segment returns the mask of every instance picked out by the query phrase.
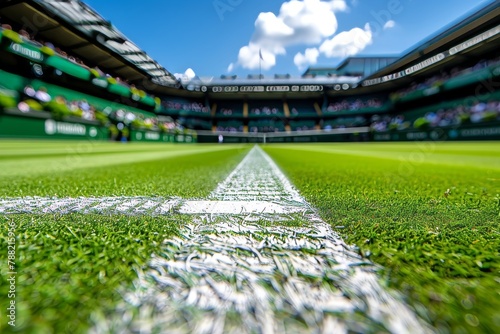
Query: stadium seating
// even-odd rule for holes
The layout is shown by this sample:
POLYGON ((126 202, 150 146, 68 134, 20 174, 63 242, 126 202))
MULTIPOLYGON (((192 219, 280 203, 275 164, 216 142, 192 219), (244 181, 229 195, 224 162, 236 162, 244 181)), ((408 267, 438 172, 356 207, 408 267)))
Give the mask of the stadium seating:
POLYGON ((49 71, 55 73, 56 77, 60 77, 64 74, 72 78, 86 82, 88 84, 82 86, 85 91, 89 91, 93 88, 98 87, 107 92, 101 92, 102 95, 107 95, 127 98, 136 103, 140 104, 145 110, 152 110, 157 107, 158 102, 155 97, 138 88, 134 85, 128 84, 127 80, 104 73, 97 67, 91 68, 81 60, 56 47, 49 41, 39 41, 33 40, 29 34, 23 29, 18 30, 24 33, 20 34, 14 30, 3 28, 12 26, 4 23, 4 27, 0 28, 0 41, 2 41, 1 55, 3 60, 0 64, 0 68, 7 69, 14 67, 18 70, 27 72, 28 66, 36 77, 48 76, 45 72, 49 71))
POLYGON ((232 120, 219 120, 217 123, 217 131, 222 132, 244 132, 244 125, 242 121, 232 120))
POLYGON ((344 115, 361 114, 376 113, 385 112, 390 109, 390 103, 385 99, 387 98, 377 96, 373 97, 363 97, 347 98, 337 99, 329 101, 328 105, 323 111, 324 114, 334 113, 337 115, 344 115))
POLYGON ((295 121, 291 120, 289 125, 292 131, 300 131, 315 130, 316 128, 316 121, 314 120, 309 120, 295 121))
MULTIPOLYGON (((486 47, 479 45, 471 57, 453 58, 453 46, 458 50, 467 49, 475 40, 459 36, 450 41, 445 40, 441 57, 452 58, 449 62, 438 63, 427 69, 425 65, 432 55, 424 55, 419 46, 413 51, 414 60, 405 63, 405 57, 386 62, 387 67, 402 65, 388 75, 370 74, 375 85, 367 84, 359 76, 350 78, 345 74, 341 80, 335 75, 294 78, 290 76, 275 76, 272 80, 262 76, 250 76, 248 84, 235 76, 221 83, 206 86, 199 84, 161 88, 154 82, 138 81, 127 75, 119 75, 106 65, 107 61, 96 62, 69 46, 61 47, 52 41, 33 34, 15 15, 10 19, 2 16, 0 30, 0 117, 11 117, 31 119, 39 118, 75 124, 79 123, 103 129, 108 138, 116 140, 140 140, 146 132, 151 132, 148 138, 161 138, 160 133, 196 135, 194 131, 210 132, 215 139, 219 132, 244 134, 275 133, 292 136, 299 131, 302 141, 305 131, 318 130, 326 135, 342 129, 353 128, 355 132, 378 134, 456 128, 467 126, 500 126, 499 95, 500 60, 493 43, 486 47), (328 84, 316 84, 324 79, 328 84)), ((476 29, 475 34, 486 40, 498 32, 494 21, 476 29)), ((124 56, 109 49, 106 54, 115 60, 124 56)), ((139 64, 127 63, 132 74, 140 70, 139 64)), ((65 25, 64 19, 55 11, 52 19, 65 25)), ((351 58, 344 65, 362 63, 362 59, 351 58)), ((333 73, 335 69, 324 68, 325 73, 333 73)), ((382 138, 401 138, 396 135, 382 138)), ((383 58, 369 58, 372 62, 383 58)), ((385 74, 382 66, 378 71, 385 74)), ((88 40, 90 44, 100 41, 88 40)))
POLYGON ((409 87, 402 89, 390 94, 390 98, 394 101, 402 102, 406 102, 418 99, 438 93, 455 89, 490 79, 495 76, 494 72, 500 63, 500 57, 496 57, 492 59, 483 59, 473 65, 466 67, 456 67, 425 79, 423 81, 412 83, 409 87))
POLYGON ((319 109, 319 105, 316 101, 312 101, 306 100, 307 101, 297 100, 289 100, 287 104, 289 109, 289 118, 306 117, 314 117, 318 116, 318 112, 315 107, 315 103, 319 109))
POLYGON ((215 116, 218 118, 230 118, 239 117, 237 118, 243 117, 243 111, 244 107, 242 101, 224 101, 216 103, 216 112, 215 116))
POLYGON ((283 104, 275 101, 252 101, 252 103, 249 103, 249 117, 254 118, 264 118, 271 117, 284 116, 283 104))
POLYGON ((248 124, 249 132, 254 133, 259 132, 263 133, 278 132, 285 131, 285 125, 283 120, 281 119, 276 118, 274 119, 266 119, 250 120, 248 124))
POLYGON ((210 115, 210 108, 201 101, 197 101, 193 100, 170 97, 166 97, 161 99, 161 108, 159 112, 167 114, 172 114, 176 115, 189 116, 191 115, 198 116, 201 114, 210 115))

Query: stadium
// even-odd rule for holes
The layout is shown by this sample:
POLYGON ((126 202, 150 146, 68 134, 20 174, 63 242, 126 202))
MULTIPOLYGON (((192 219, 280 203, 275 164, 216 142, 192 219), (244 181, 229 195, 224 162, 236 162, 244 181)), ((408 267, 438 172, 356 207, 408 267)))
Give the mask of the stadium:
MULTIPOLYGON (((500 55, 500 0, 488 0, 405 51, 393 55, 358 54, 374 31, 368 24, 350 39, 357 52, 347 53, 337 65, 315 66, 317 57, 333 52, 325 49, 335 38, 296 56, 297 63, 307 64, 300 75, 270 74, 271 62, 286 54, 263 43, 256 48, 257 33, 223 76, 178 75, 137 45, 141 43, 126 36, 85 0, 6 0, 0 2, 0 219, 2 225, 0 265, 0 333, 500 333, 500 55), (244 50, 252 53, 252 68, 243 64, 244 50)), ((359 1, 292 0, 279 2, 280 15, 293 6, 329 8, 324 17, 353 9, 359 1)), ((251 2, 214 0, 210 5, 221 19, 251 2)), ((382 12, 396 17, 403 1, 389 0, 382 12)), ((198 53, 199 62, 209 61, 209 53, 198 53)), ((258 15, 257 24, 271 15, 258 15)), ((187 30, 176 28, 176 34, 188 34, 187 30)))

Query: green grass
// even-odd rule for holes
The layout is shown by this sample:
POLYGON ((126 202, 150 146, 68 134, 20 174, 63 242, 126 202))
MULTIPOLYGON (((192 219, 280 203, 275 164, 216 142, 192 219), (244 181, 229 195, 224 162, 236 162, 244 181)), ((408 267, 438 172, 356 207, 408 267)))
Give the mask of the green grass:
MULTIPOLYGON (((45 216, 17 215, 0 219, 2 226, 14 221, 17 226, 17 310, 15 331, 23 333, 83 333, 87 331, 92 317, 103 317, 112 312, 115 305, 122 300, 122 293, 128 289, 137 277, 136 270, 143 267, 150 259, 152 253, 159 253, 162 240, 176 235, 180 226, 187 222, 185 217, 174 216, 149 218, 117 216, 111 217, 96 215, 45 216)), ((2 263, 0 283, 1 305, 3 311, 7 308, 8 282, 2 253, 2 263)), ((2 319, 0 326, 0 332, 4 333, 13 329, 2 319)), ((1 250, 7 250, 3 237, 1 250)))
POLYGON ((58 142, 43 142, 39 143, 0 141, 0 197, 37 196, 75 197, 80 196, 173 196, 195 198, 207 196, 215 187, 236 165, 249 149, 242 146, 234 146, 208 145, 204 146, 190 145, 179 146, 173 145, 101 143, 83 142, 78 143, 58 142))
MULTIPOLYGON (((95 311, 103 313, 110 312, 115 304, 122 299, 121 291, 125 291, 137 276, 134 269, 145 266, 153 252, 158 252, 161 241, 176 234, 179 226, 186 224, 185 217, 112 217, 76 214, 67 216, 49 215, 38 216, 24 215, 0 217, 2 227, 13 221, 17 224, 17 266, 20 273, 17 277, 18 295, 17 330, 21 332, 50 333, 84 333, 89 326, 90 315, 99 316, 95 311)), ((202 146, 142 144, 125 145, 116 143, 0 141, 0 198, 24 196, 49 196, 66 197, 89 196, 145 196, 205 198, 242 159, 250 147, 234 145, 206 145, 202 146)), ((2 228, 0 236, 1 261, 0 296, 8 296, 6 255, 7 229, 2 228)), ((12 330, 2 318, 0 332, 12 330)), ((9 299, 1 297, 0 308, 4 310, 9 299)))
POLYGON ((356 244, 364 255, 386 268, 384 274, 386 284, 403 292, 409 303, 440 332, 467 333, 491 333, 500 331, 500 187, 500 151, 497 143, 398 143, 394 144, 350 144, 267 146, 266 150, 290 178, 306 198, 332 226, 343 226, 337 230, 350 244, 356 244))
MULTIPOLYGON (((500 333, 500 153, 498 143, 400 143, 386 144, 269 145, 264 148, 288 176, 300 192, 349 243, 357 245, 360 252, 385 268, 381 276, 386 285, 401 291, 409 304, 441 333, 500 333)), ((78 333, 87 331, 92 318, 109 314, 136 277, 135 269, 144 267, 165 238, 175 236, 187 221, 182 216, 152 217, 73 215, 19 215, 0 217, 2 227, 13 221, 17 224, 17 254, 18 332, 78 333)), ((178 145, 45 142, 0 141, 0 197, 37 196, 75 197, 80 196, 177 196, 185 198, 204 198, 222 181, 252 146, 228 145, 178 145)), ((0 253, 0 308, 5 311, 8 286, 6 280, 6 251, 0 253)), ((7 228, 2 228, 0 235, 0 249, 6 249, 7 228)), ((0 332, 11 330, 2 318, 0 332)))

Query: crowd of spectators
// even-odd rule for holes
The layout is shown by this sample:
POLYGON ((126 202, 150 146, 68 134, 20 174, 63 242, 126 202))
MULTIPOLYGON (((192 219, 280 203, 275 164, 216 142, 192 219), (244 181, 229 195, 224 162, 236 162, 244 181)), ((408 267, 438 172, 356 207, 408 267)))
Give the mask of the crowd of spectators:
POLYGON ((457 126, 469 123, 475 124, 485 122, 500 120, 500 100, 491 100, 484 102, 478 101, 470 105, 459 105, 452 108, 442 108, 432 112, 428 112, 413 121, 405 121, 404 115, 388 116, 380 116, 376 115, 372 117, 371 130, 377 132, 382 132, 390 130, 403 130, 411 128, 419 129, 441 127, 457 126))
POLYGON ((442 127, 458 125, 466 123, 478 123, 497 120, 500 120, 500 101, 496 100, 490 100, 492 101, 482 102, 479 101, 469 106, 462 105, 452 108, 444 109, 440 109, 435 112, 427 112, 424 117, 415 121, 414 126, 419 126, 442 127))
POLYGON ((374 115, 371 119, 370 130, 376 132, 384 132, 390 130, 402 130, 407 129, 411 126, 410 122, 406 122, 403 115, 395 115, 397 116, 383 115, 385 116, 374 115))
POLYGON ((237 124, 233 122, 227 122, 219 121, 217 125, 217 131, 222 132, 228 132, 233 133, 242 132, 244 131, 244 127, 242 123, 241 124, 237 124))
POLYGON ((434 87, 438 87, 447 81, 451 79, 465 74, 483 69, 490 66, 500 64, 500 56, 492 59, 484 59, 471 66, 465 67, 455 67, 448 71, 444 71, 439 73, 420 82, 414 82, 409 86, 394 93, 390 95, 392 99, 399 98, 403 97, 413 92, 420 90, 428 89, 434 87))
POLYGON ((84 61, 68 52, 53 44, 52 42, 43 40, 31 33, 27 29, 12 22, 5 22, 5 19, 0 17, 0 25, 2 29, 7 30, 11 30, 17 32, 23 41, 28 42, 39 47, 43 47, 44 46, 52 50, 60 56, 69 60, 84 67, 89 68, 84 62, 84 61))
POLYGON ((17 32, 23 41, 28 42, 39 47, 45 47, 53 51, 53 52, 61 57, 90 70, 99 76, 105 78, 112 78, 119 84, 130 88, 132 93, 139 94, 140 89, 133 84, 129 83, 128 79, 117 77, 113 77, 109 74, 104 72, 97 66, 89 66, 81 59, 67 50, 65 50, 55 45, 50 41, 43 40, 34 34, 30 33, 28 29, 12 22, 7 22, 2 18, 0 16, 0 27, 4 30, 11 30, 17 32))
POLYGON ((221 108, 219 112, 220 115, 229 116, 233 115, 233 109, 231 108, 221 108))
POLYGON ((340 101, 330 102, 326 109, 326 113, 327 112, 355 111, 366 108, 379 108, 384 105, 384 101, 379 98, 359 98, 357 99, 344 99, 340 101))
POLYGON ((301 131, 306 131, 315 130, 315 126, 314 121, 310 122, 304 122, 292 123, 290 124, 291 128, 292 131, 303 132, 301 131))
POLYGON ((180 125, 170 118, 160 120, 157 116, 147 116, 143 113, 135 112, 122 108, 114 109, 108 106, 102 109, 98 108, 90 103, 85 99, 75 99, 71 100, 62 95, 51 95, 47 88, 42 86, 37 89, 30 85, 26 85, 19 96, 19 101, 17 105, 18 110, 24 113, 37 112, 43 111, 50 112, 53 118, 63 120, 69 116, 76 117, 91 121, 98 121, 105 125, 112 123, 116 124, 123 123, 123 126, 129 126, 138 128, 168 131, 182 130, 180 125))
POLYGON ((204 105, 203 103, 199 102, 186 101, 174 100, 163 100, 162 103, 163 107, 168 110, 183 111, 189 112, 204 113, 210 113, 210 108, 204 105))
POLYGON ((326 120, 323 124, 322 128, 324 129, 322 130, 329 131, 335 129, 342 129, 356 127, 366 126, 367 124, 367 120, 365 117, 361 116, 357 116, 355 117, 342 117, 332 120, 326 120))
POLYGON ((260 120, 257 122, 249 122, 249 132, 254 133, 260 132, 269 133, 284 131, 284 126, 283 122, 277 122, 272 120, 268 121, 260 120))
POLYGON ((180 123, 169 117, 166 118, 158 121, 158 126, 162 131, 167 132, 173 133, 174 132, 180 132, 184 131, 184 128, 180 123))
POLYGON ((51 96, 48 92, 46 88, 42 86, 38 89, 33 88, 30 84, 24 87, 18 106, 18 109, 22 112, 27 113, 31 111, 39 111, 44 110, 52 112, 56 118, 61 118, 65 116, 73 116, 88 120, 97 120, 99 117, 95 107, 88 103, 86 99, 74 100, 69 100, 61 95, 51 96))
POLYGON ((263 106, 261 107, 257 107, 250 109, 250 114, 255 115, 276 115, 281 114, 281 111, 276 107, 267 106, 263 106))

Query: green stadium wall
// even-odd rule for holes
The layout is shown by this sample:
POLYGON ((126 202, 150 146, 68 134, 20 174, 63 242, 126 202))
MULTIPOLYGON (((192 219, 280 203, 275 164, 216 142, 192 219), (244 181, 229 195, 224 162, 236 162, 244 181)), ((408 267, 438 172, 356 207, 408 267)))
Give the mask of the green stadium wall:
POLYGON ((40 117, 31 117, 12 115, 2 115, 0 118, 0 138, 23 139, 54 139, 77 140, 108 140, 109 136, 109 132, 108 128, 101 126, 97 124, 76 122, 68 120, 61 121, 57 121, 50 118, 40 117))

